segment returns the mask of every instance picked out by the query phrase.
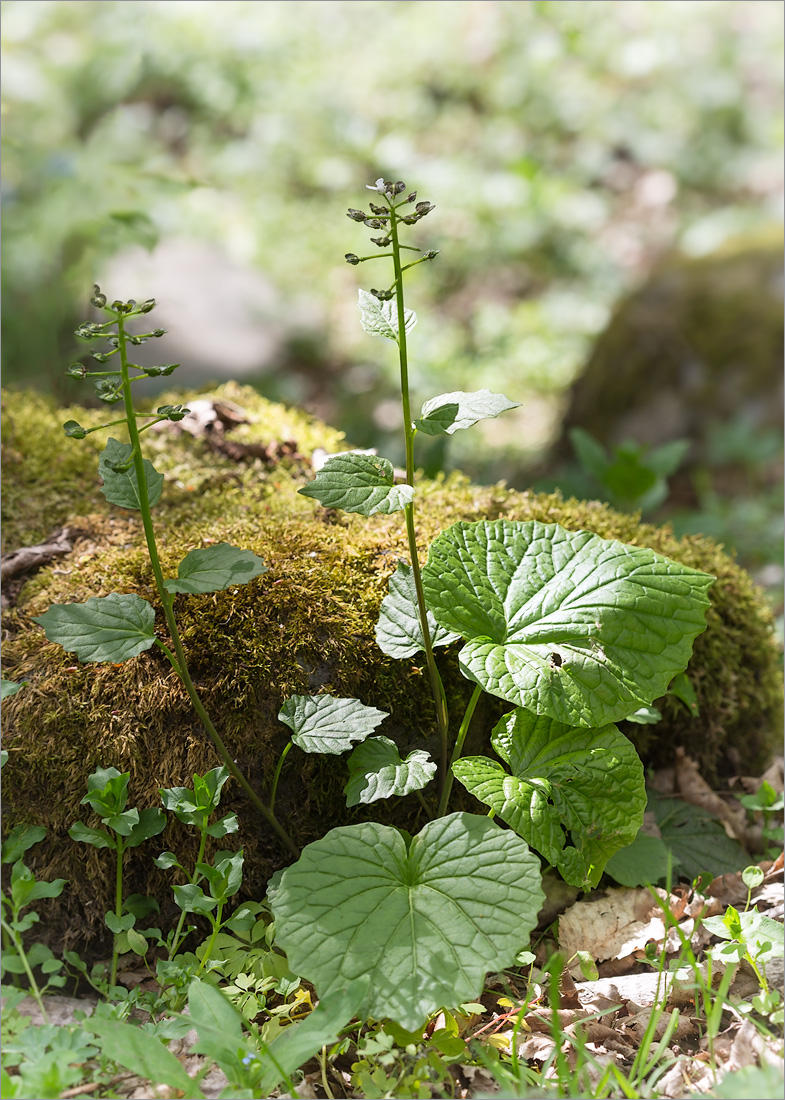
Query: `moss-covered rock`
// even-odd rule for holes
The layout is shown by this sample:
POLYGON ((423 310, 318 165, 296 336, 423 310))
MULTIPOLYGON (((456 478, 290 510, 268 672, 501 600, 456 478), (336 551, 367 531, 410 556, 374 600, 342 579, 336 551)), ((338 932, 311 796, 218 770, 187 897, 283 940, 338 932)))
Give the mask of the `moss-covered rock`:
POLYGON ((661 261, 643 285, 619 304, 571 391, 558 453, 564 458, 573 455, 566 432, 577 425, 605 444, 617 444, 628 438, 652 445, 683 437, 693 442, 686 462, 693 464, 707 460, 706 444, 717 425, 743 420, 751 431, 770 429, 781 433, 783 321, 782 310, 782 238, 779 229, 767 238, 732 242, 716 252, 695 259, 675 254, 661 261))
MULTIPOLYGON (((23 821, 47 826, 48 838, 29 855, 38 874, 69 878, 58 921, 73 941, 98 933, 113 889, 108 853, 70 842, 66 828, 87 813, 80 805, 87 775, 99 765, 131 771, 131 805, 156 805, 159 787, 179 785, 220 762, 163 655, 157 648, 121 665, 78 665, 31 620, 53 604, 131 590, 158 605, 138 515, 107 506, 98 492, 97 453, 104 444, 93 435, 80 442, 62 436, 60 425, 67 417, 94 424, 102 413, 74 408, 58 412, 37 395, 8 395, 6 409, 6 536, 11 547, 38 541, 63 521, 84 531, 69 556, 30 578, 4 621, 4 676, 29 683, 5 705, 5 746, 11 755, 3 774, 4 827, 23 821)), ((200 439, 150 432, 148 455, 168 480, 156 512, 163 569, 172 575, 188 549, 224 540, 262 555, 270 570, 246 586, 201 597, 179 595, 175 606, 194 679, 216 724, 251 782, 263 791, 290 731, 276 720, 281 703, 290 694, 319 692, 353 697, 391 713, 382 731, 406 749, 423 743, 436 755, 435 719, 421 655, 399 663, 384 656, 374 642, 374 624, 396 560, 407 555, 402 515, 363 517, 327 511, 296 492, 311 472, 295 459, 268 469, 260 460, 243 465, 208 450, 200 439)), ((665 718, 658 726, 626 728, 648 763, 668 763, 679 743, 700 760, 707 777, 761 766, 778 736, 780 679, 769 614, 748 575, 708 539, 683 539, 599 504, 472 485, 460 475, 420 485, 416 532, 424 556, 434 535, 454 521, 486 518, 537 519, 639 544, 716 575, 706 632, 697 639, 689 671, 702 709, 697 720, 670 696, 659 702, 665 718)), ((416 830, 423 821, 416 797, 347 810, 342 793, 346 767, 342 758, 307 756, 294 749, 284 768, 276 808, 301 846, 333 827, 371 816, 416 830)), ((296 411, 269 404, 251 390, 231 384, 216 392, 246 409, 254 421, 232 433, 241 442, 295 439, 306 456, 317 446, 341 450, 341 435, 296 411)), ((288 860, 276 839, 230 782, 223 803, 239 812, 246 859, 245 888, 258 895, 268 875, 288 860)), ((168 898, 171 878, 151 865, 154 842, 129 853, 128 890, 168 898)), ((457 668, 457 645, 437 654, 455 722, 471 692, 457 668)), ((479 751, 504 704, 487 697, 475 715, 467 751, 479 751)), ((175 822, 159 841, 185 855, 189 842, 175 822)))

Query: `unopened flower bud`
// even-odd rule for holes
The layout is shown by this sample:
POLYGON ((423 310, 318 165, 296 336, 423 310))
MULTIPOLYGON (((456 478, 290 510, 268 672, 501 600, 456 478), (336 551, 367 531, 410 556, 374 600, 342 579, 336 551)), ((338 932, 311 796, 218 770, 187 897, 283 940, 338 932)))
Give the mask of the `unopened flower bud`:
POLYGON ((388 213, 387 207, 379 206, 369 202, 369 207, 372 213, 379 215, 383 215, 388 213))
POLYGON ((92 358, 96 360, 96 362, 101 363, 107 363, 114 353, 114 351, 111 352, 102 352, 104 353, 96 352, 92 353, 92 358))
POLYGON ((360 259, 357 255, 350 253, 345 254, 345 258, 346 262, 352 265, 356 265, 360 263, 360 259))
POLYGON ((391 237, 387 236, 386 237, 370 238, 371 242, 375 244, 379 247, 384 247, 388 246, 391 242, 391 237))
POLYGON ((165 335, 167 330, 160 328, 157 329, 152 331, 150 335, 154 337, 161 337, 165 335))
POLYGON ((379 301, 387 301, 393 298, 393 290, 378 290, 371 287, 370 293, 376 297, 379 301))
POLYGON ((420 215, 414 214, 409 215, 401 216, 400 220, 405 224, 410 225, 415 224, 419 219, 420 215))
POLYGON ((351 208, 348 209, 347 216, 351 219, 360 222, 365 221, 367 215, 363 211, 351 208))
POLYGON ((150 299, 142 303, 138 310, 138 313, 145 314, 151 311, 155 308, 156 303, 154 299, 150 299))
POLYGON ((394 194, 398 194, 402 193, 405 189, 405 182, 398 180, 394 185, 394 194))
POLYGON ((86 367, 82 363, 76 362, 70 364, 65 373, 67 376, 79 379, 83 379, 87 372, 86 367))
POLYGON ((427 201, 423 201, 416 204, 415 209, 416 213, 423 217, 427 215, 431 210, 435 208, 435 205, 427 201))
POLYGON ((123 312, 124 308, 123 303, 119 300, 114 300, 111 305, 111 309, 116 312, 123 312))
POLYGON ((410 203, 415 201, 417 196, 417 191, 412 191, 407 197, 404 201, 406 203, 410 203))
POLYGON ((439 250, 429 250, 424 253, 422 258, 425 260, 431 260, 435 258, 439 254, 439 250))
POLYGON ((98 284, 94 284, 93 291, 90 301, 93 306, 97 308, 103 308, 106 304, 106 296, 102 293, 98 284))
POLYGON ((364 220, 366 226, 370 228, 377 229, 385 228, 385 222, 380 219, 376 218, 372 218, 366 217, 364 220))

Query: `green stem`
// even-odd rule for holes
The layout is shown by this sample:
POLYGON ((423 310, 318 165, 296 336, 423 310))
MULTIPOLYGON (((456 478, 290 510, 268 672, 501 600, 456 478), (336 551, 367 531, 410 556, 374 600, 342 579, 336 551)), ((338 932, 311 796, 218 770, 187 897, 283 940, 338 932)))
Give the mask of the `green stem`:
MULTIPOLYGON (((408 544, 426 660, 435 706, 441 746, 440 776, 442 792, 447 781, 447 763, 449 736, 449 719, 445 691, 434 658, 420 568, 414 520, 414 505, 410 502, 404 509, 408 544)), ((408 356, 405 323, 405 308, 400 251, 401 247, 398 237, 398 217, 391 205, 390 233, 392 238, 397 312, 400 376, 406 460, 406 481, 409 486, 414 487, 414 459, 413 446, 415 433, 411 415, 408 373, 408 356)))
POLYGON ((173 612, 174 597, 166 590, 155 538, 149 502, 146 475, 133 406, 123 316, 117 318, 122 377, 122 385, 127 425, 139 491, 139 504, 149 555, 157 590, 162 603, 165 618, 174 649, 174 654, 163 647, 182 682, 196 713, 212 740, 222 760, 249 798, 294 856, 299 857, 299 850, 285 829, 253 789, 233 759, 206 711, 190 676, 184 651, 173 612))
MULTIPOLYGON (((45 1023, 50 1024, 48 1015, 45 1009, 41 993, 28 961, 20 935, 2 918, 2 929, 10 938, 20 958, 30 985, 29 991, 38 1005, 45 1023)), ((13 918, 18 920, 18 912, 13 918)))
POLYGON ((210 957, 219 930, 221 926, 221 921, 224 903, 220 902, 218 906, 217 914, 213 924, 213 929, 199 967, 196 972, 195 977, 199 976, 210 957))
MULTIPOLYGON (((182 929, 186 915, 186 910, 181 910, 179 919, 172 942, 168 956, 170 960, 174 957, 180 944, 182 929)), ((206 844, 207 835, 206 830, 209 816, 206 812, 203 817, 203 824, 200 831, 200 844, 195 864, 197 865, 203 861, 206 844)), ((190 879, 190 884, 195 884, 201 876, 200 872, 195 869, 190 879)))
POLYGON ((277 788, 283 764, 292 746, 293 742, 289 741, 284 748, 279 758, 274 775, 269 800, 269 807, 271 812, 273 811, 277 792, 277 788))
POLYGON ((480 685, 476 685, 465 712, 458 735, 450 762, 450 767, 442 793, 437 816, 442 818, 446 813, 453 782, 452 766, 460 757, 473 714, 482 692, 480 685))
MULTIPOLYGON (((123 858, 125 850, 122 837, 118 834, 117 839, 116 883, 115 888, 115 914, 118 921, 122 918, 123 900, 123 858)), ((114 987, 116 984, 119 954, 117 946, 118 935, 116 933, 113 938, 113 950, 110 977, 110 987, 114 987)))

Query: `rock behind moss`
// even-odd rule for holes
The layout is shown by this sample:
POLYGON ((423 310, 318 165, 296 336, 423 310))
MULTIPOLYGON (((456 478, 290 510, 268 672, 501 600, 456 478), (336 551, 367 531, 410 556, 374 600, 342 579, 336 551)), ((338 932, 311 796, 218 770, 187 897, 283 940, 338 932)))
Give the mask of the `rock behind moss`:
MULTIPOLYGON (((67 417, 94 424, 101 414, 76 408, 58 412, 36 395, 9 395, 4 423, 14 460, 6 468, 6 504, 14 545, 37 541, 63 521, 83 530, 70 555, 30 579, 5 617, 4 676, 29 683, 5 705, 4 825, 24 821, 47 826, 48 838, 28 855, 37 875, 70 879, 57 913, 63 939, 77 941, 100 934, 112 894, 112 870, 106 852, 75 844, 66 837, 69 824, 89 817, 80 803, 88 774, 100 765, 131 772, 129 805, 156 806, 159 788, 183 784, 220 762, 163 655, 157 648, 121 665, 78 665, 31 620, 53 604, 131 590, 158 606, 138 514, 104 505, 96 472, 99 443, 61 438, 59 426, 67 417)), ((384 656, 374 642, 374 627, 389 576, 407 552, 401 515, 362 517, 327 511, 296 492, 312 474, 301 460, 267 468, 259 461, 243 465, 209 451, 199 439, 162 433, 150 440, 149 456, 167 480, 156 514, 163 568, 172 575, 187 550, 224 540, 262 555, 270 570, 246 586, 208 596, 177 596, 176 611, 195 681, 221 733, 251 782, 263 792, 290 731, 276 719, 283 699, 297 692, 352 696, 391 714, 380 730, 405 750, 423 744, 437 757, 436 723, 421 655, 399 663, 384 656)), ((420 485, 416 532, 423 557, 436 534, 455 521, 504 518, 550 522, 643 546, 715 575, 706 632, 697 638, 689 670, 701 709, 697 720, 671 696, 659 701, 663 722, 649 727, 621 724, 649 764, 669 764, 678 744, 698 759, 707 779, 761 768, 778 738, 781 686, 769 612, 748 575, 710 539, 682 539, 601 504, 473 485, 460 475, 420 485)), ((372 817, 416 831, 424 821, 416 796, 348 810, 342 792, 346 769, 343 758, 308 756, 294 749, 284 768, 276 807, 300 846, 333 827, 372 817)), ((269 404, 251 390, 231 384, 215 392, 247 409, 254 421, 232 433, 239 440, 267 443, 273 438, 294 438, 306 456, 318 445, 332 452, 343 447, 340 434, 296 411, 269 404)), ((269 875, 287 861, 279 843, 229 782, 223 808, 237 810, 242 830, 228 841, 246 851, 245 891, 259 897, 269 875)), ((192 860, 194 845, 175 821, 159 839, 128 854, 127 890, 168 899, 171 876, 152 867, 152 855, 167 847, 192 860)), ((460 716, 472 688, 458 671, 456 645, 437 654, 454 720, 460 716)), ((475 715, 466 752, 482 751, 505 703, 486 697, 475 715)), ((470 806, 469 796, 456 790, 455 807, 470 806)))

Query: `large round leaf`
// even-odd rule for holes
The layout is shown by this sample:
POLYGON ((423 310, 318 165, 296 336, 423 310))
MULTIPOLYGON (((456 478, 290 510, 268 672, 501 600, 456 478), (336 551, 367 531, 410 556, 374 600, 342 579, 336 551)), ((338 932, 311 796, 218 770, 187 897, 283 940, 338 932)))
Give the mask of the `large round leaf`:
POLYGON ((538 860, 520 838, 483 817, 458 812, 427 824, 408 848, 397 829, 372 822, 334 829, 304 849, 298 862, 285 871, 272 899, 278 938, 293 970, 315 984, 320 999, 365 973, 371 977, 369 992, 362 1009, 363 1017, 392 1018, 409 1031, 421 1025, 427 1015, 442 1006, 453 1006, 479 996, 486 972, 511 964, 517 952, 525 946, 543 900, 538 860))
POLYGON ((481 757, 468 757, 454 762, 453 774, 476 798, 485 803, 557 868, 568 883, 586 888, 595 887, 610 856, 633 841, 642 823, 647 798, 642 765, 631 743, 611 724, 598 729, 571 728, 549 718, 518 709, 500 719, 490 739, 499 756, 512 768, 510 775, 495 761, 481 757), (566 846, 570 835, 574 846, 566 846))
POLYGON ((570 532, 552 523, 499 521, 455 524, 435 539, 423 575, 426 601, 438 624, 468 640, 460 656, 462 672, 485 690, 522 707, 572 725, 595 726, 619 720, 664 694, 672 678, 687 666, 695 636, 705 629, 706 592, 715 578, 672 561, 647 548, 629 546, 585 532, 570 532))

